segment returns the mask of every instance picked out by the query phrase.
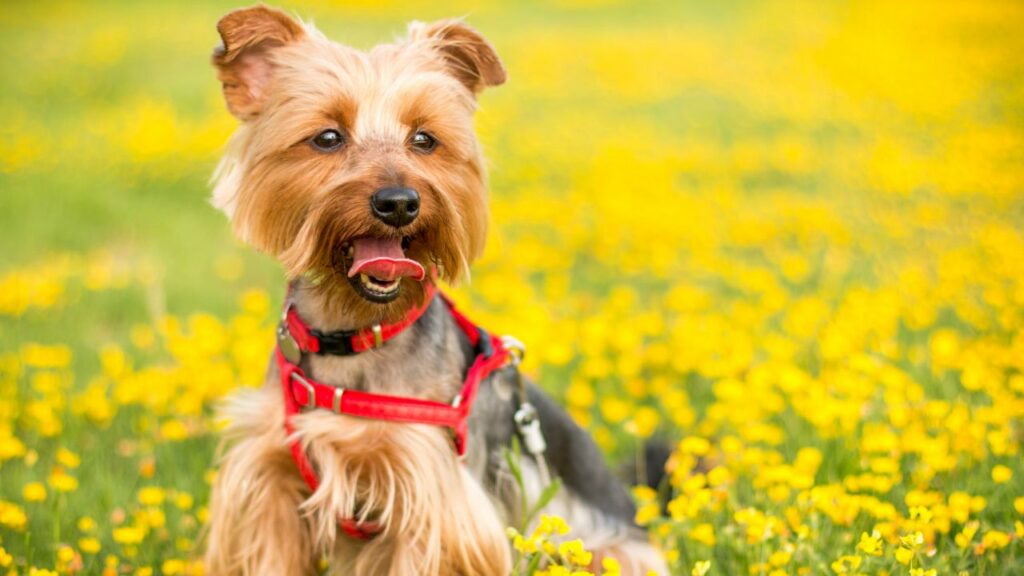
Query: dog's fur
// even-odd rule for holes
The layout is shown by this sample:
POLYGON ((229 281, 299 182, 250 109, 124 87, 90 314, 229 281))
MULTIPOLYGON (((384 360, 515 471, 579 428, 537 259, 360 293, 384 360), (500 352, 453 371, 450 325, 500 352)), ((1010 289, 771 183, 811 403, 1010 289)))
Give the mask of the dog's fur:
MULTIPOLYGON (((399 319, 426 296, 422 283, 402 277, 397 298, 383 304, 365 299, 345 276, 343 243, 361 236, 411 238, 406 255, 451 282, 463 277, 483 247, 487 223, 484 162, 472 126, 477 93, 505 81, 506 73, 491 44, 460 20, 411 25, 407 39, 363 52, 335 43, 279 11, 260 6, 231 12, 217 24, 223 43, 213 56, 229 110, 243 122, 232 138, 215 177, 214 203, 230 217, 238 237, 280 260, 293 283, 292 302, 310 325, 324 331, 358 328, 399 319), (399 232, 371 214, 369 196, 389 185, 417 190, 422 202, 418 218, 399 232), (345 146, 331 153, 315 150, 309 141, 327 127, 345 134, 345 146), (427 129, 440 143, 429 155, 409 149, 410 134, 427 129)), ((327 556, 332 573, 363 575, 505 575, 511 570, 511 554, 504 527, 521 519, 519 490, 505 466, 504 451, 515 437, 513 387, 511 375, 501 372, 483 384, 470 421, 469 450, 464 462, 456 458, 448 431, 437 427, 366 420, 315 410, 294 417, 295 433, 320 475, 321 486, 311 495, 289 454, 278 370, 272 364, 264 389, 239 391, 226 403, 227 442, 211 498, 206 566, 210 575, 303 575, 316 573, 319 559, 327 556), (370 541, 356 541, 338 531, 338 518, 374 519, 383 529, 370 541)), ((548 510, 561 515, 597 554, 615 556, 629 574, 666 573, 663 562, 642 531, 632 525, 633 507, 622 486, 609 474, 595 445, 553 402, 530 385, 529 398, 538 408, 549 445, 548 462, 565 485, 548 510)), ((417 323, 381 348, 353 356, 306 355, 301 367, 316 380, 340 387, 450 402, 460 388, 473 349, 438 298, 417 323)), ((536 499, 541 489, 536 463, 524 461, 528 497, 536 499)))

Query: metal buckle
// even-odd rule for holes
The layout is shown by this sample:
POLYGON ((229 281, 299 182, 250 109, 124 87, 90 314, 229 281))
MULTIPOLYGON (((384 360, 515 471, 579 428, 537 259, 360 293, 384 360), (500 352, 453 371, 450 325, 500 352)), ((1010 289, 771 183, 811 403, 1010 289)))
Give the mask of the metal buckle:
POLYGON ((371 328, 374 338, 374 347, 377 348, 381 347, 383 344, 382 329, 380 324, 374 324, 371 328))
POLYGON ((332 405, 333 411, 337 414, 341 414, 341 404, 345 389, 337 386, 334 390, 334 393, 332 405))
POLYGON ((505 349, 509 351, 509 362, 515 366, 518 367, 525 356, 525 344, 514 336, 508 335, 503 335, 500 338, 502 344, 505 349))
MULTIPOLYGON (((292 371, 291 375, 291 379, 298 382, 306 391, 308 396, 305 406, 308 409, 316 407, 316 401, 315 390, 311 383, 297 373, 292 371)), ((340 400, 336 394, 336 401, 340 400)))

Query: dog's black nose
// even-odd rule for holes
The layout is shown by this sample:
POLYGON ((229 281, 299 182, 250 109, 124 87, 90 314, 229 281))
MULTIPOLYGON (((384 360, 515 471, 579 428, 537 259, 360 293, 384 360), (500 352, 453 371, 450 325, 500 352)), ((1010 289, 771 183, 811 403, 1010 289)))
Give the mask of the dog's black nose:
POLYGON ((376 191, 371 198, 371 205, 374 215, 382 221, 392 226, 399 227, 407 225, 414 221, 418 214, 420 205, 420 199, 418 193, 411 188, 387 187, 376 191))

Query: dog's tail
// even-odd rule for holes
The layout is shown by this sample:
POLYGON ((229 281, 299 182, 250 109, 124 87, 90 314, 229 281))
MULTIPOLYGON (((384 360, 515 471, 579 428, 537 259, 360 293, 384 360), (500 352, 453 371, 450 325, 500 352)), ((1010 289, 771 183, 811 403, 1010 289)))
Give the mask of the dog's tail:
POLYGON ((638 450, 634 458, 623 466, 621 475, 630 486, 646 486, 656 491, 660 506, 663 510, 667 509, 667 504, 671 497, 670 477, 666 467, 673 453, 673 444, 662 438, 653 438, 646 441, 642 447, 638 450))

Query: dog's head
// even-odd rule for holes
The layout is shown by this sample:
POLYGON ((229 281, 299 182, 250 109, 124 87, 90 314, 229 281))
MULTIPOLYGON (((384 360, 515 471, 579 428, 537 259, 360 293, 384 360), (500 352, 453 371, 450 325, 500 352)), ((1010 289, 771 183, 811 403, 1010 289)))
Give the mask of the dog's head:
POLYGON ((486 233, 487 209, 483 159, 472 127, 477 95, 482 89, 503 83, 507 75, 492 46, 473 29, 458 20, 410 24, 408 38, 364 52, 332 42, 315 30, 276 10, 261 6, 229 12, 217 25, 222 40, 213 57, 228 108, 242 122, 231 141, 215 177, 214 204, 230 216, 235 232, 245 241, 279 259, 291 277, 307 274, 324 284, 336 283, 366 306, 373 305, 401 311, 423 297, 422 282, 430 282, 432 271, 451 282, 468 272, 469 263, 482 252, 486 233))

